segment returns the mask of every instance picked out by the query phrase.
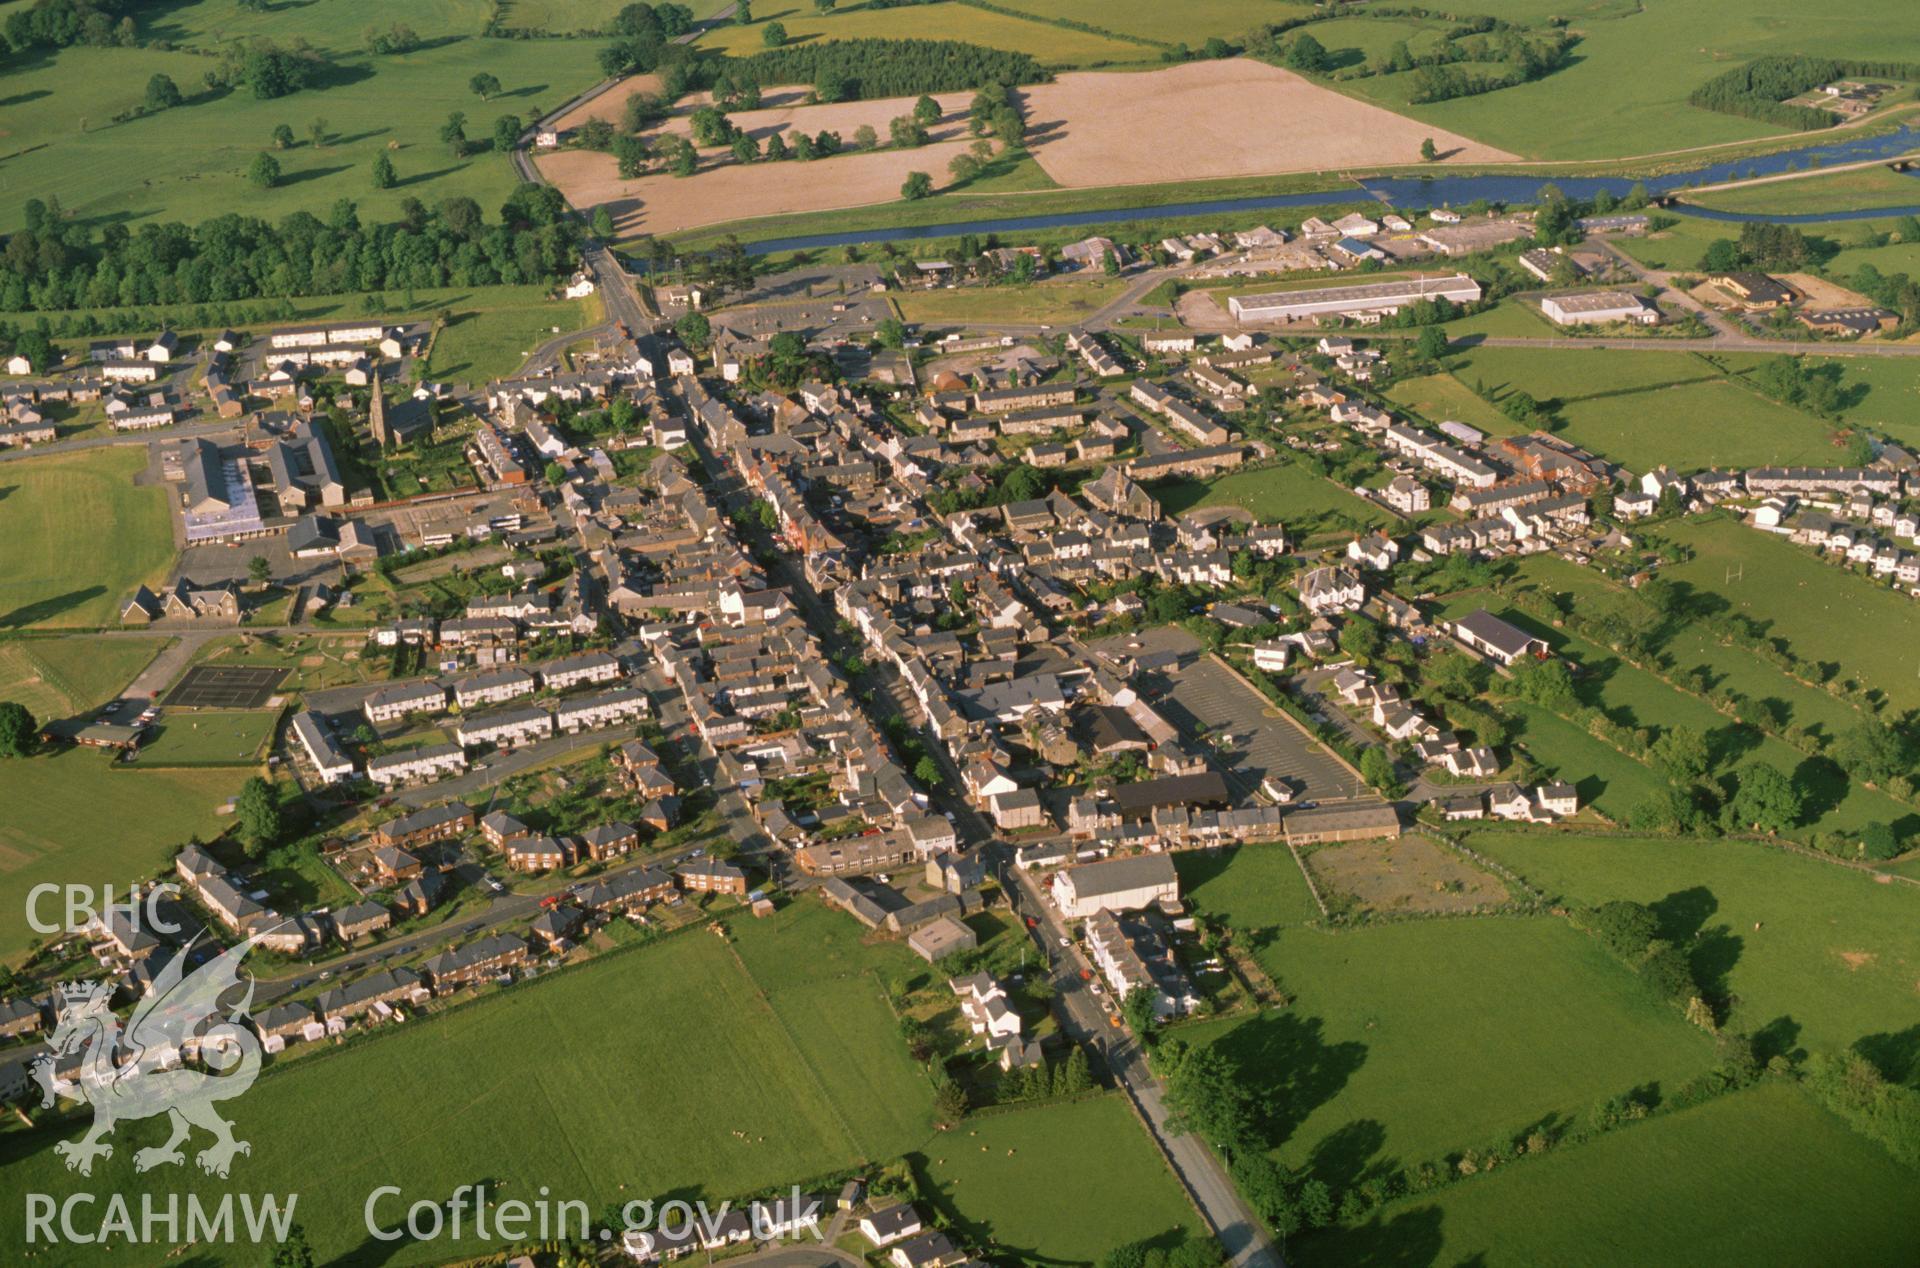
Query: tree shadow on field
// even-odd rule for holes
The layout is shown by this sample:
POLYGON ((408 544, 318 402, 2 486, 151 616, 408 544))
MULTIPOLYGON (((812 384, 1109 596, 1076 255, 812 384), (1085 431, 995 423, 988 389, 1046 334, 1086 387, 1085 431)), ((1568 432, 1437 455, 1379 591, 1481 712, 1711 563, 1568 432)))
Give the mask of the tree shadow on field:
POLYGON ((1837 807, 1847 794, 1849 777, 1832 759, 1825 757, 1808 757, 1795 768, 1790 781, 1802 797, 1801 821, 1805 823, 1816 822, 1837 807))
POLYGON ((1718 899, 1708 888, 1698 886, 1677 891, 1650 905, 1659 925, 1659 936, 1675 945, 1686 956, 1696 983, 1708 998, 1725 999, 1728 993, 1728 978, 1744 950, 1744 939, 1733 933, 1730 924, 1723 923, 1709 927, 1707 921, 1718 912, 1718 899))
POLYGON ((395 183, 395 188, 405 188, 434 181, 440 178, 461 170, 461 166, 454 166, 413 174, 400 177, 395 183))
POLYGON ((1338 1193, 1349 1189, 1374 1175, 1391 1171, 1395 1163, 1377 1157, 1386 1140, 1385 1126, 1375 1119, 1363 1118, 1351 1121, 1323 1137, 1311 1150, 1304 1169, 1338 1193))
POLYGON ((1777 1056, 1794 1059, 1805 1054, 1796 1047, 1802 1027, 1788 1015, 1782 1015, 1756 1030, 1752 1036, 1754 1050, 1759 1060, 1766 1062, 1777 1056))
POLYGON ((104 586, 91 586, 20 606, 0 619, 0 628, 20 628, 49 620, 105 594, 104 586))
POLYGON ((0 99, 0 108, 7 108, 23 106, 32 102, 52 95, 51 90, 43 89, 37 89, 0 99))
POLYGON ((0 501, 3 501, 17 490, 19 486, 15 485, 0 485, 0 501))
POLYGON ((1258 1090, 1255 1099, 1256 1125, 1263 1139, 1274 1148, 1286 1142, 1311 1113, 1337 1095, 1366 1060, 1367 1046, 1355 1041, 1327 1042, 1322 1019, 1290 1012, 1262 1014, 1235 1027, 1214 1044, 1217 1051, 1258 1090))
MULTIPOLYGON (((1427 1205, 1399 1212, 1386 1219, 1376 1215, 1360 1226, 1335 1226, 1311 1232, 1301 1239, 1313 1262, 1340 1265, 1344 1268, 1423 1268, 1438 1261, 1444 1241, 1441 1229, 1444 1214, 1439 1206, 1427 1205)), ((1456 1268, 1482 1263, 1480 1254, 1456 1260, 1456 1268)))
POLYGON ((284 173, 275 184, 282 187, 323 179, 349 170, 348 165, 337 165, 335 166, 318 167, 284 173))
POLYGON ((1886 1079, 1904 1086, 1920 1088, 1920 1024, 1896 1033, 1884 1033, 1865 1036, 1854 1045, 1854 1050, 1875 1066, 1886 1079))

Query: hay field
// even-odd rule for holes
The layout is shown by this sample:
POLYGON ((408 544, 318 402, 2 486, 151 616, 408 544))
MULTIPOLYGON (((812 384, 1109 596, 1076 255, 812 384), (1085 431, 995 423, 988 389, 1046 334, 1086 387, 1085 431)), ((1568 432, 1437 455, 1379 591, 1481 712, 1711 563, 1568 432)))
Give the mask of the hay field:
POLYGON ((1418 162, 1421 141, 1430 136, 1449 162, 1490 162, 1514 157, 1508 153, 1350 98, 1285 70, 1246 59, 1189 63, 1145 74, 1070 74, 1023 90, 1034 155, 1050 177, 1064 186, 1093 186, 1275 174, 1418 162))

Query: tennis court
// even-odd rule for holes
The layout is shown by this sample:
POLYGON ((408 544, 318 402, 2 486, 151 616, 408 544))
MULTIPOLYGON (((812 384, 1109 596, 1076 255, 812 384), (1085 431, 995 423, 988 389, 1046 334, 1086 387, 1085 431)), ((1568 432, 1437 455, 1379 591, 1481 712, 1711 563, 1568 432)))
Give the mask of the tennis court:
POLYGON ((195 666, 167 695, 161 703, 173 707, 222 709, 256 709, 265 705, 289 671, 286 667, 245 667, 195 666))

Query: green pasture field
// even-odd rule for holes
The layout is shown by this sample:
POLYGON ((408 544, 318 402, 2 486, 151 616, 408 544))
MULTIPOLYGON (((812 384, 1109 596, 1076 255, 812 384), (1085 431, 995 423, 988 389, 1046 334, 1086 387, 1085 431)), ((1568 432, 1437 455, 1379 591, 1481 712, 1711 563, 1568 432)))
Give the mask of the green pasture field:
POLYGON ((1519 721, 1518 740, 1535 761, 1576 786, 1582 806, 1590 806, 1614 820, 1624 819, 1642 799, 1666 789, 1667 781, 1646 766, 1590 735, 1587 731, 1542 708, 1518 700, 1501 702, 1501 711, 1519 721))
POLYGON ((1396 42, 1404 41, 1416 56, 1429 51, 1438 44, 1447 24, 1440 20, 1424 21, 1399 17, 1390 18, 1350 17, 1316 22, 1306 29, 1327 49, 1334 72, 1361 67, 1387 54, 1396 42))
POLYGON ((58 639, 13 639, 0 644, 0 699, 23 703, 42 723, 84 713, 118 696, 170 640, 165 638, 109 638, 76 636, 58 639))
MULTIPOLYGON (((404 1186, 393 1212, 415 1199, 444 1200, 461 1184, 484 1181, 497 1192, 530 1198, 540 1186, 584 1202, 596 1216, 607 1204, 639 1196, 703 1198, 714 1203, 905 1152, 925 1141, 927 1131, 865 1133, 871 1122, 850 1123, 835 1106, 907 1095, 930 1110, 932 1094, 924 1079, 871 1086, 838 1045, 822 1047, 817 1033, 796 1035, 728 945, 698 930, 546 981, 527 983, 435 1018, 419 1019, 337 1054, 300 1055, 269 1071, 233 1112, 237 1130, 254 1148, 240 1164, 260 1192, 296 1192, 317 1260, 332 1261, 367 1243, 361 1212, 367 1193, 381 1184, 404 1186), (349 1103, 380 1129, 337 1133, 322 1161, 312 1143, 349 1103)), ((68 1173, 48 1147, 53 1133, 12 1134, 0 1142, 11 1175, 56 1194, 91 1185, 133 1188, 131 1153, 151 1133, 123 1126, 113 1158, 88 1181, 68 1173)), ((859 975, 822 981, 812 1003, 859 1017, 871 984, 859 975)), ((885 1013, 872 1026, 842 1023, 864 1049, 905 1049, 885 1013)), ((383 1263, 441 1262, 447 1245, 381 1247, 383 1263)), ((787 927, 786 954, 804 962, 818 947, 785 913, 769 922, 787 927)), ((225 1188, 189 1168, 176 1182, 211 1196, 225 1188)), ((0 1235, 19 1239, 16 1211, 0 1215, 0 1235)), ((143 1262, 159 1262, 169 1248, 153 1247, 143 1262)), ((53 1251, 48 1263, 84 1261, 53 1251)))
POLYGON ((1525 391, 1539 400, 1572 401, 1600 394, 1650 388, 1719 377, 1717 367, 1692 353, 1663 350, 1621 352, 1587 348, 1525 348, 1479 347, 1451 356, 1447 361, 1452 374, 1464 384, 1480 383, 1500 398, 1512 391, 1525 391))
MULTIPOLYGON (((1572 402, 1561 410, 1565 423, 1556 434, 1635 470, 1645 470, 1665 462, 1681 470, 1768 465, 1832 465, 1842 461, 1831 425, 1731 382, 1686 383, 1642 392, 1572 402)), ((1631 353, 1614 358, 1627 365, 1635 359, 1631 353)))
POLYGON ((823 40, 873 38, 947 39, 1030 54, 1044 66, 1063 69, 1159 61, 1157 51, 1140 44, 1010 16, 957 3, 936 3, 901 9, 849 8, 846 12, 818 15, 810 4, 766 5, 754 9, 754 23, 744 26, 728 23, 700 37, 698 47, 743 57, 764 50, 763 36, 767 23, 776 19, 787 29, 789 45, 823 40))
POLYGON ((1472 1264, 1498 1268, 1551 1264, 1572 1268, 1683 1262, 1700 1268, 1738 1268, 1757 1263, 1910 1264, 1920 1246, 1910 1214, 1920 1197, 1920 1180, 1787 1083, 1769 1082, 1727 1097, 1615 1131, 1593 1142, 1510 1165, 1430 1195, 1399 1202, 1363 1225, 1313 1232, 1288 1245, 1290 1256, 1306 1268, 1362 1263, 1472 1264))
POLYGON ((1283 1162, 1309 1168, 1340 1189, 1370 1167, 1415 1166, 1461 1149, 1483 1147, 1542 1125, 1582 1119, 1594 1103, 1649 1082, 1675 1087, 1711 1062, 1711 1046, 1594 940, 1554 917, 1488 917, 1381 924, 1340 933, 1287 929, 1255 952, 1263 965, 1295 995, 1290 1007, 1245 1019, 1196 1023, 1177 1032, 1191 1042, 1217 1045, 1266 1094, 1265 1134, 1283 1162))
MULTIPOLYGON (((1808 801, 1800 834, 1813 829, 1858 831, 1871 822, 1894 823, 1909 818, 1909 809, 1885 795, 1848 779, 1827 761, 1810 758, 1783 742, 1745 730, 1701 700, 1624 661, 1602 647, 1564 631, 1546 630, 1517 612, 1507 611, 1503 615, 1546 636, 1556 652, 1572 659, 1583 671, 1577 687, 1582 703, 1603 709, 1613 720, 1659 734, 1676 727, 1691 727, 1706 739, 1712 762, 1709 773, 1727 777, 1749 762, 1768 763, 1801 785, 1808 801)), ((1449 615, 1458 615, 1482 605, 1480 597, 1462 597, 1448 604, 1449 615)), ((1633 805, 1615 798, 1604 810, 1613 818, 1633 805)), ((1532 751, 1532 714, 1523 741, 1532 751)), ((1563 760, 1549 759, 1565 775, 1570 768, 1563 760)), ((1657 787, 1665 780, 1649 769, 1657 787)))
POLYGON ((1184 43, 1196 49, 1213 35, 1231 40, 1258 24, 1287 20, 1312 13, 1310 6, 1278 0, 1197 0, 1175 7, 1152 0, 1001 0, 1001 6, 1033 15, 1036 19, 1078 22, 1118 34, 1170 45, 1184 43))
POLYGON ((1668 568, 1666 576, 1724 597, 1734 608, 1767 625, 1771 636, 1784 639, 1807 660, 1835 663, 1841 673, 1885 694, 1896 709, 1920 708, 1920 680, 1910 643, 1887 633, 1907 629, 1913 618, 1913 601, 1785 540, 1730 520, 1675 523, 1666 533, 1695 550, 1695 559, 1668 568), (1739 573, 1737 581, 1727 579, 1730 569, 1739 573))
POLYGON ((1775 215, 1810 214, 1866 208, 1920 205, 1920 178, 1879 165, 1830 173, 1811 168, 1797 178, 1689 196, 1688 201, 1714 210, 1775 215))
MULTIPOLYGON (((1746 649, 1712 640, 1695 622, 1682 618, 1667 622, 1657 636, 1656 649, 1672 657, 1682 674, 1697 666, 1705 666, 1716 685, 1723 684, 1749 698, 1774 701, 1785 707, 1788 722, 1809 728, 1829 739, 1859 722, 1863 715, 1851 703, 1824 690, 1803 684, 1746 649)), ((1591 612, 1593 603, 1646 607, 1631 591, 1593 569, 1578 566, 1551 554, 1530 556, 1516 563, 1521 576, 1543 591, 1565 595, 1591 612)))
POLYGON ((1383 394, 1394 404, 1419 414, 1434 425, 1447 421, 1460 421, 1492 435, 1513 435, 1527 430, 1477 395, 1453 374, 1438 373, 1395 381, 1383 394))
POLYGON ((132 479, 148 465, 147 447, 135 445, 33 457, 7 463, 0 470, 0 540, 7 543, 6 559, 0 563, 0 628, 116 625, 119 607, 138 584, 160 584, 176 557, 164 487, 135 487, 132 479), (115 543, 112 552, 99 549, 102 540, 115 543))
MULTIPOLYGON (((249 772, 240 769, 145 771, 115 768, 109 756, 95 749, 70 748, 5 764, 5 795, 0 797, 0 882, 8 893, 22 897, 37 883, 125 886, 159 872, 175 849, 194 835, 206 840, 220 833, 228 821, 215 812, 236 793, 249 772)), ((0 904, 0 958, 15 960, 37 936, 27 926, 24 900, 0 904)))
MULTIPOLYGON (((1809 357, 1807 363, 1816 367, 1832 365, 1840 367, 1842 393, 1857 394, 1857 399, 1849 399, 1840 413, 1845 422, 1863 425, 1907 446, 1920 445, 1920 376, 1909 359, 1898 357, 1849 356, 1839 349, 1832 357, 1809 357)), ((1736 373, 1745 372, 1771 358, 1768 354, 1717 354, 1716 358, 1736 373)), ((1915 266, 1920 268, 1920 245, 1915 245, 1915 266)))
POLYGON ((1574 160, 1647 155, 1776 135, 1780 128, 1686 105, 1692 89, 1729 68, 1763 54, 1784 53, 1911 60, 1920 55, 1920 31, 1904 21, 1901 0, 1872 0, 1836 13, 1812 10, 1794 0, 1706 0, 1686 5, 1595 5, 1569 13, 1566 6, 1544 8, 1539 0, 1484 0, 1472 12, 1529 23, 1564 14, 1581 37, 1569 66, 1532 83, 1476 96, 1417 106, 1406 104, 1414 83, 1411 73, 1336 82, 1333 86, 1524 157, 1574 160))
POLYGON ((1749 842, 1538 835, 1488 829, 1470 835, 1471 846, 1510 867, 1553 898, 1593 905, 1620 898, 1646 903, 1662 918, 1662 935, 1687 950, 1697 977, 1715 994, 1735 1000, 1727 1025, 1739 1031, 1764 1033, 1775 1051, 1838 1051, 1876 1035, 1886 1037, 1920 1024, 1920 997, 1913 988, 1920 975, 1920 891, 1907 885, 1879 883, 1871 873, 1749 842))
POLYGON ((1089 1100, 1049 1104, 976 1118, 930 1141, 911 1161, 929 1205, 946 1216, 960 1241, 990 1249, 996 1258, 1062 1266, 1092 1264, 1114 1247, 1146 1238, 1164 1246, 1204 1232, 1204 1225, 1124 1100, 1117 1093, 1089 1100))
POLYGON ((481 38, 489 6, 482 0, 431 0, 399 10, 378 0, 330 0, 325 6, 282 6, 249 14, 232 0, 204 0, 158 16, 138 14, 142 38, 172 40, 177 50, 77 47, 37 54, 8 70, 9 100, 18 104, 4 123, 9 178, 0 196, 0 226, 15 227, 26 199, 58 197, 65 209, 92 218, 112 217, 133 226, 150 219, 196 222, 231 212, 276 220, 294 211, 322 212, 339 197, 358 202, 363 216, 393 219, 403 198, 474 197, 491 218, 517 182, 504 156, 486 150, 456 161, 437 135, 450 110, 466 112, 468 136, 485 144, 497 117, 510 113, 529 120, 599 79, 595 40, 512 41, 481 38), (258 100, 244 89, 210 98, 201 79, 221 43, 260 34, 285 42, 304 36, 329 62, 322 85, 272 100, 258 100), (246 168, 281 122, 293 128, 299 143, 276 154, 284 173, 276 188, 258 190, 245 179, 246 168), (363 51, 360 33, 369 26, 384 29, 399 20, 415 28, 425 45, 413 54, 377 58, 363 51), (115 124, 112 117, 140 103, 151 74, 170 74, 188 100, 181 107, 115 124), (374 157, 389 152, 401 179, 393 189, 374 190, 369 173, 374 157), (470 77, 484 70, 500 78, 504 93, 486 102, 469 90, 470 77), (330 138, 316 150, 307 138, 307 124, 325 118, 330 138))
POLYGON ((1322 523, 1350 520, 1365 525, 1385 524, 1392 520, 1386 511, 1302 467, 1285 463, 1256 470, 1230 472, 1210 480, 1175 479, 1158 483, 1151 490, 1168 516, 1176 516, 1197 506, 1236 505, 1248 510, 1262 523, 1280 522, 1309 532, 1322 523))
POLYGON ((1247 933, 1301 925, 1318 918, 1319 913, 1305 879, 1288 848, 1281 842, 1238 847, 1227 852, 1183 851, 1173 856, 1180 878, 1182 893, 1200 910, 1223 918, 1233 929, 1247 933))
MULTIPOLYGON (((504 29, 560 33, 610 30, 617 14, 631 0, 502 0, 504 29)), ((733 0, 690 0, 687 4, 696 21, 711 19, 733 0)))
POLYGON ((1475 335, 1491 337, 1566 337, 1566 331, 1548 320, 1531 305, 1517 300, 1508 300, 1479 312, 1444 323, 1444 329, 1450 338, 1457 339, 1475 335))
POLYGON ((1864 264, 1870 263, 1884 275, 1906 272, 1910 275, 1920 274, 1920 242, 1892 242, 1882 245, 1866 236, 1869 232, 1892 231, 1892 223, 1875 221, 1864 224, 1826 225, 1826 236, 1840 245, 1841 249, 1826 265, 1828 275, 1838 278, 1850 278, 1864 264))
MULTIPOLYGON (((1915 271, 1920 265, 1920 245, 1896 243, 1888 246, 1866 245, 1877 240, 1877 235, 1893 232, 1897 222, 1893 219, 1859 221, 1833 221, 1795 226, 1818 243, 1828 243, 1838 251, 1823 267, 1827 275, 1840 280, 1850 276, 1860 263, 1871 261, 1884 272, 1915 271)), ((1611 241, 1627 254, 1647 268, 1700 275, 1702 259, 1711 243, 1718 239, 1738 240, 1741 224, 1680 215, 1672 225, 1645 236, 1616 236, 1611 241)))
POLYGON ((489 304, 456 311, 455 318, 437 333, 427 371, 431 378, 476 383, 514 375, 530 352, 559 333, 579 331, 600 323, 604 309, 598 294, 582 299, 552 299, 544 288, 536 286, 487 288, 489 304))
POLYGON ((139 760, 144 764, 174 766, 256 764, 264 748, 271 741, 279 715, 279 710, 201 710, 174 708, 164 711, 155 729, 155 737, 142 747, 139 760))
POLYGON ((1080 322, 1119 295, 1129 284, 1128 280, 1102 278, 1098 280, 1059 280, 1026 285, 905 291, 894 298, 902 320, 933 326, 993 322, 1040 323, 1066 325, 1080 322))

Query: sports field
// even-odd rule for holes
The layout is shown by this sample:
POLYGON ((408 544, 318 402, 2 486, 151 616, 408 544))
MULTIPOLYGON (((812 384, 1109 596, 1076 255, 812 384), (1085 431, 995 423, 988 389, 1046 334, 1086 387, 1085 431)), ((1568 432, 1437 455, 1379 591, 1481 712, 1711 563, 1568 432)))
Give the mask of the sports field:
POLYGON ((1167 515, 1176 516, 1192 508, 1233 504, 1245 508, 1261 523, 1279 522, 1304 531, 1331 530, 1353 524, 1370 527, 1391 521, 1388 512, 1300 466, 1284 463, 1258 470, 1231 472, 1208 481, 1177 479, 1156 484, 1152 490, 1167 515))
POLYGON ((140 761, 147 765, 177 766, 255 764, 270 741, 279 715, 279 710, 202 710, 168 709, 159 721, 154 738, 141 749, 140 761))
POLYGON ((1626 1264, 1684 1263, 1709 1268, 1740 1268, 1759 1263, 1912 1264, 1920 1245, 1910 1213, 1920 1199, 1920 1180, 1788 1084, 1767 1084, 1611 1133, 1585 1145, 1514 1164, 1426 1197, 1403 1201, 1361 1226, 1312 1233, 1289 1245, 1289 1257, 1309 1268, 1360 1263, 1474 1264, 1492 1268, 1522 1268, 1542 1264, 1603 1268, 1626 1264))
POLYGON ((1129 285, 1124 279, 1102 279, 1095 281, 1061 280, 1016 287, 965 288, 902 292, 894 300, 903 320, 930 325, 1004 321, 1066 325, 1081 321, 1119 295, 1129 285))
MULTIPOLYGON (((173 851, 191 837, 212 838, 229 823, 215 811, 238 791, 246 770, 117 771, 105 753, 72 747, 53 754, 5 763, 5 795, 0 797, 0 885, 9 894, 21 896, 40 883, 124 886, 160 871, 173 851)), ((23 901, 0 903, 0 958, 15 958, 35 935, 28 929, 23 901)))
POLYGON ((8 544, 0 566, 0 628, 116 625, 119 606, 138 584, 156 585, 164 579, 175 555, 165 491, 161 486, 138 488, 131 481, 148 464, 145 446, 120 446, 66 454, 45 455, 7 463, 0 471, 0 540, 8 544), (113 541, 112 551, 99 550, 100 541, 113 541))
POLYGON ((1551 897, 1592 905, 1625 898, 1651 905, 1662 920, 1662 934, 1687 950, 1697 975, 1714 993, 1735 1000, 1727 1024, 1736 1030, 1767 1033, 1786 1046, 1777 1050, 1838 1051, 1872 1035, 1892 1036, 1920 1024, 1920 936, 1920 888, 1876 882, 1870 874, 1752 843, 1530 835, 1491 829, 1471 834, 1472 846, 1512 868, 1551 897))
POLYGON ((137 13, 143 40, 169 39, 177 49, 73 47, 39 57, 8 73, 9 100, 19 105, 4 120, 9 179, 0 196, 0 226, 15 227, 26 199, 56 197, 72 213, 198 222, 230 211, 276 220, 294 211, 322 212, 340 197, 358 202, 363 218, 393 219, 403 198, 474 197, 492 218, 516 181, 504 157, 486 150, 455 160, 437 136, 450 110, 466 112, 468 135, 484 142, 501 114, 531 119, 599 79, 596 41, 483 39, 489 8, 485 0, 433 0, 398 10, 377 0, 331 0, 325 5, 273 5, 250 13, 233 0, 203 0, 158 14, 137 13), (327 59, 320 84, 277 99, 260 100, 244 89, 212 97, 201 80, 222 42, 260 35, 285 44, 303 36, 327 59), (246 181, 244 170, 282 122, 293 128, 298 144, 276 154, 284 173, 277 187, 261 191, 246 181), (121 123, 111 119, 139 103, 150 75, 167 72, 188 98, 181 107, 121 123), (375 57, 363 49, 364 29, 386 30, 398 20, 412 27, 423 40, 417 52, 375 57), (401 177, 396 188, 375 190, 368 173, 374 157, 388 152, 401 177), (486 102, 472 92, 468 81, 479 71, 496 75, 505 91, 486 102), (308 124, 324 118, 328 139, 316 149, 307 138, 308 124))
POLYGON ((15 639, 0 644, 0 699, 22 703, 42 722, 60 720, 90 710, 118 696, 170 639, 163 638, 111 638, 73 636, 59 639, 15 639))
POLYGON ((561 334, 587 329, 602 320, 603 304, 597 295, 581 299, 551 299, 544 287, 487 288, 486 304, 463 309, 437 334, 427 371, 434 378, 474 384, 514 374, 535 347, 561 334))
POLYGON ((934 1205, 968 1241, 1010 1261, 1063 1265, 1092 1264, 1118 1245, 1147 1238, 1165 1246, 1204 1230, 1200 1219, 1125 1101, 1117 1094, 1084 1101, 1052 1104, 979 1118, 930 1141, 913 1160, 934 1205))
POLYGON ((1540 1124, 1579 1118, 1597 1101, 1651 1081, 1674 1087, 1710 1063, 1712 1047, 1593 940, 1556 918, 1489 917, 1386 924, 1336 934, 1288 928, 1255 952, 1262 965, 1296 997, 1288 1008, 1245 1019, 1201 1023, 1180 1032, 1192 1041, 1215 1043, 1270 1096, 1265 1132, 1284 1162, 1312 1167, 1337 1187, 1372 1165, 1416 1165, 1462 1148, 1479 1147, 1540 1124))
POLYGON ((1766 625, 1771 636, 1785 639, 1807 661, 1835 663, 1840 674, 1884 692, 1897 710, 1920 707, 1920 684, 1913 647, 1908 640, 1888 636, 1888 632, 1908 629, 1914 618, 1912 601, 1782 539, 1727 519, 1678 523, 1667 531, 1694 550, 1695 558, 1667 570, 1667 576, 1721 596, 1737 610, 1766 625))

